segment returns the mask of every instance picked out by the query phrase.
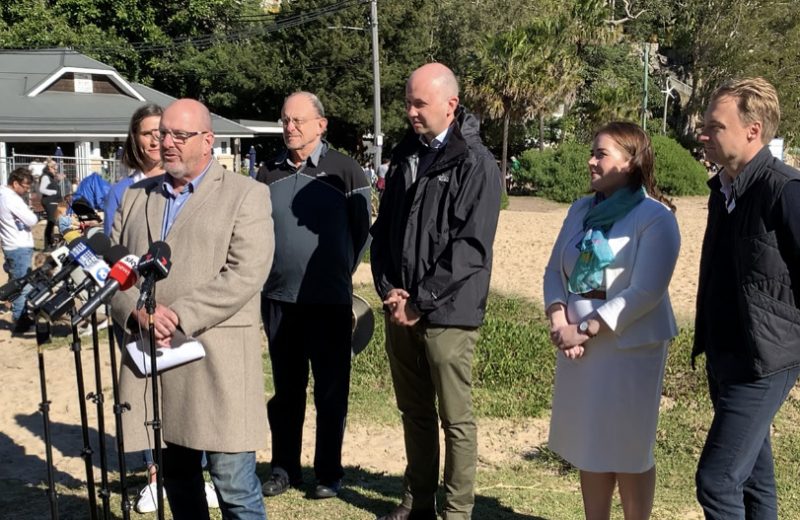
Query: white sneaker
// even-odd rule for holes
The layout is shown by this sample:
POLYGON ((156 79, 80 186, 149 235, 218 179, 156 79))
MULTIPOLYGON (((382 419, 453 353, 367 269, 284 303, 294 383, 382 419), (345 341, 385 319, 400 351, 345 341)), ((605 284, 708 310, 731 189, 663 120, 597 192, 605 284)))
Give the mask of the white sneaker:
POLYGON ((205 491, 207 503, 209 508, 219 509, 219 502, 215 487, 212 482, 205 482, 205 491))
MULTIPOLYGON (((157 504, 156 495, 157 487, 156 483, 151 483, 140 491, 135 507, 136 512, 144 514, 157 511, 157 504)), ((208 506, 210 508, 219 509, 219 502, 214 485, 210 482, 205 482, 205 493, 208 506)), ((163 499, 166 501, 166 497, 163 499)))
MULTIPOLYGON (((85 337, 92 334, 91 321, 86 321, 83 325, 79 327, 79 333, 81 337, 85 337)), ((102 321, 98 321, 97 330, 99 331, 108 328, 109 324, 109 320, 105 317, 102 321)))
MULTIPOLYGON (((157 485, 155 482, 149 484, 140 491, 139 495, 134 508, 136 512, 144 514, 145 513, 149 513, 157 511, 157 485)), ((163 498, 166 502, 166 497, 163 498)), ((163 496, 163 489, 162 494, 163 496)))

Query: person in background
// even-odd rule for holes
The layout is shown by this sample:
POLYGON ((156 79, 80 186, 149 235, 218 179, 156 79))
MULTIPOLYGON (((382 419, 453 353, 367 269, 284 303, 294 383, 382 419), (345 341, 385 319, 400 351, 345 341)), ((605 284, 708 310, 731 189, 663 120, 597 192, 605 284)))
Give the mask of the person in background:
MULTIPOLYGON (((31 267, 34 245, 31 229, 37 222, 37 218, 24 199, 30 191, 33 180, 31 172, 27 168, 21 167, 12 171, 8 178, 8 185, 0 188, 0 242, 5 260, 4 269, 8 274, 10 279, 19 279, 25 276, 31 267)), ((12 318, 14 322, 13 333, 22 334, 29 331, 35 322, 25 312, 26 298, 31 286, 26 285, 18 297, 12 301, 12 318)))
POLYGON ((586 519, 608 520, 614 489, 618 485, 625 520, 646 520, 652 511, 656 480, 654 452, 660 399, 669 341, 678 333, 667 289, 680 251, 680 234, 671 203, 660 194, 654 178, 653 151, 648 135, 635 123, 611 122, 596 132, 588 164, 592 195, 580 199, 571 206, 556 241, 544 274, 544 300, 550 324, 551 340, 558 351, 549 439, 549 447, 579 470, 586 519))
POLYGON ((120 204, 123 195, 126 189, 133 184, 145 178, 163 174, 163 169, 160 154, 160 147, 158 127, 163 110, 158 104, 146 104, 137 109, 132 116, 129 124, 128 133, 123 149, 122 162, 130 171, 129 175, 113 185, 106 198, 104 206, 104 233, 110 235, 115 213, 120 204))
POLYGON ((323 104, 311 92, 295 92, 285 99, 281 114, 286 149, 260 171, 257 180, 270 187, 275 235, 275 256, 271 272, 262 292, 262 318, 267 337, 275 391, 267 406, 272 445, 271 475, 261 487, 265 496, 274 496, 301 484, 301 445, 310 365, 314 380, 314 402, 317 414, 314 470, 317 482, 312 496, 322 499, 338 495, 344 475, 341 459, 348 404, 351 362, 352 318, 352 276, 368 244, 370 219, 369 206, 370 185, 358 163, 330 147, 323 138, 327 125, 323 104))
POLYGON ((736 519, 777 520, 778 504, 770 436, 773 420, 800 374, 800 172, 772 156, 768 145, 776 133, 780 120, 779 98, 774 86, 762 78, 746 78, 725 82, 711 96, 699 138, 709 160, 721 166, 720 172, 709 180, 708 222, 701 252, 693 358, 705 352, 707 377, 714 415, 698 465, 696 477, 697 497, 708 520, 736 519))
POLYGON ((44 246, 46 250, 55 246, 54 235, 54 230, 57 225, 57 206, 71 191, 68 181, 63 173, 58 171, 58 164, 53 159, 48 159, 46 162, 39 179, 38 190, 42 197, 41 202, 46 214, 47 220, 44 235, 44 246))
POLYGON ((378 168, 377 175, 377 179, 375 183, 376 190, 378 191, 379 195, 382 195, 385 189, 386 179, 391 161, 389 157, 382 158, 382 164, 378 168))

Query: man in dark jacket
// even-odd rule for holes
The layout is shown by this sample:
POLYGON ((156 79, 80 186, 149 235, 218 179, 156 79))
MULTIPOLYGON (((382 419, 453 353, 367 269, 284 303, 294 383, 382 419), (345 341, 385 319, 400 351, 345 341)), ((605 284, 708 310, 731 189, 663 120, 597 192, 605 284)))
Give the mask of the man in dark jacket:
POLYGON ((317 483, 313 497, 328 498, 338 495, 343 475, 341 455, 348 401, 351 360, 352 294, 352 274, 366 249, 370 220, 369 205, 370 185, 358 163, 333 149, 322 139, 327 123, 322 105, 314 93, 296 92, 286 98, 281 113, 286 150, 259 172, 256 179, 270 186, 276 250, 271 272, 262 293, 262 314, 272 365, 275 394, 267 405, 272 441, 272 474, 262 487, 264 495, 273 496, 301 483, 301 444, 310 364, 314 379, 314 399, 317 415, 314 466, 317 483))
POLYGON ((403 503, 382 520, 436 519, 435 495, 439 476, 438 422, 440 418, 445 434, 444 503, 443 514, 446 520, 470 518, 474 502, 474 482, 477 452, 477 433, 470 392, 473 353, 485 312, 492 261, 492 248, 499 213, 501 184, 496 161, 480 141, 477 122, 459 103, 457 79, 447 67, 433 63, 417 69, 408 80, 406 90, 406 111, 413 128, 394 151, 377 220, 372 229, 371 265, 376 289, 384 302, 386 315, 386 344, 398 406, 402 414, 407 461, 403 503))
POLYGON ((698 293, 693 358, 704 351, 711 398, 715 413, 696 473, 697 497, 708 519, 777 520, 777 500, 770 437, 771 422, 800 373, 800 173, 772 156, 767 145, 774 136, 780 119, 778 96, 773 86, 760 77, 727 82, 715 91, 705 114, 704 128, 700 137, 709 159, 723 167, 709 182, 710 189, 708 222, 702 250, 698 293))

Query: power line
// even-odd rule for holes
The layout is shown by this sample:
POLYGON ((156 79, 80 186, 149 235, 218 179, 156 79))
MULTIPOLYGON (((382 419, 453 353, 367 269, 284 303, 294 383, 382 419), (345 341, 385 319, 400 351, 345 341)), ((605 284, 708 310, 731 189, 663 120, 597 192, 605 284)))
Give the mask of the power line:
MULTIPOLYGON (((126 46, 113 45, 89 46, 74 47, 84 53, 101 52, 127 52, 150 53, 177 50, 181 45, 189 44, 199 49, 222 43, 229 43, 245 40, 304 25, 358 5, 366 4, 370 0, 340 0, 339 2, 308 12, 300 12, 281 18, 277 18, 273 15, 265 15, 264 21, 271 21, 272 23, 259 27, 253 27, 221 34, 209 33, 196 36, 187 36, 170 39, 168 43, 133 42, 126 46)), ((245 15, 254 17, 251 21, 255 22, 260 15, 245 15)))

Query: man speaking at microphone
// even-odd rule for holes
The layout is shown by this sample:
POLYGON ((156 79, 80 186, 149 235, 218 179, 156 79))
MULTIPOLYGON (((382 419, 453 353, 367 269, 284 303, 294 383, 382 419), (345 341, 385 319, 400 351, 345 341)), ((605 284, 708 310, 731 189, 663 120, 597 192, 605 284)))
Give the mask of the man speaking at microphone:
MULTIPOLYGON (((163 471, 166 491, 174 519, 209 519, 201 467, 202 452, 206 452, 208 468, 218 493, 224 519, 262 519, 266 517, 259 481, 255 473, 255 450, 266 447, 266 418, 259 324, 260 292, 271 267, 274 245, 269 189, 262 184, 226 171, 211 157, 214 138, 209 111, 198 100, 180 99, 165 109, 158 131, 165 174, 140 181, 127 190, 114 220, 111 238, 139 256, 145 254, 152 243, 163 239, 172 251, 172 268, 167 278, 157 283, 154 322, 158 345, 166 348, 177 334, 193 337, 202 343, 206 357, 166 371, 160 374, 163 438, 168 448, 164 452, 163 471)), ((120 376, 123 399, 133 407, 125 416, 125 448, 131 451, 152 448, 152 432, 141 425, 153 418, 149 399, 142 396, 147 383, 125 354, 120 376)), ((144 309, 135 310, 140 291, 135 287, 112 298, 112 315, 132 334, 147 334, 148 318, 144 309)))

